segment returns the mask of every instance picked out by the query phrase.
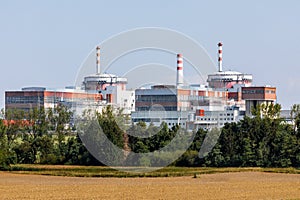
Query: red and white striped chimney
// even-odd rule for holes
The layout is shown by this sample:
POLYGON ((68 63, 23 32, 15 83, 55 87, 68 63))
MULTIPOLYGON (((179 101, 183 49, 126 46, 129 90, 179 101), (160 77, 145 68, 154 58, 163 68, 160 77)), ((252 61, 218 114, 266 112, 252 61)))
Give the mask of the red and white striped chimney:
POLYGON ((179 86, 183 84, 183 58, 182 54, 177 54, 177 78, 176 85, 179 86))
POLYGON ((96 73, 99 74, 101 73, 100 68, 100 48, 98 45, 96 48, 96 73))
POLYGON ((218 64, 219 72, 222 72, 223 68, 222 70, 222 47, 223 45, 220 41, 218 44, 218 64))

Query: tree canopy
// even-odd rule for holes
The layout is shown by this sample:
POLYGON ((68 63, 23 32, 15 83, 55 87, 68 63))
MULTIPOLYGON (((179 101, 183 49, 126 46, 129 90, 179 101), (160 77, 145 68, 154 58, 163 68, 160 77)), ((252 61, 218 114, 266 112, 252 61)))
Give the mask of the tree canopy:
MULTIPOLYGON (((177 126, 170 128, 163 122, 159 128, 151 124, 147 126, 143 121, 136 124, 120 126, 120 121, 128 121, 127 116, 123 116, 121 112, 114 112, 111 107, 107 107, 100 113, 96 114, 96 125, 100 126, 105 135, 113 145, 130 153, 114 154, 114 149, 101 149, 104 153, 108 151, 112 152, 111 160, 121 159, 123 164, 131 164, 135 162, 142 166, 156 166, 160 163, 168 163, 176 155, 182 155, 171 165, 184 166, 244 167, 300 167, 300 105, 294 105, 291 109, 291 124, 280 118, 280 105, 267 104, 259 106, 252 111, 253 117, 244 117, 242 121, 225 124, 222 129, 204 130, 200 129, 190 133, 177 126), (151 157, 146 157, 147 153, 156 152, 164 148, 165 154, 154 153, 151 157), (179 150, 186 148, 185 143, 191 144, 183 154, 179 150), (134 160, 134 153, 139 154, 139 158, 134 160), (187 136, 194 139, 188 142, 187 136)), ((94 153, 87 150, 84 138, 78 132, 79 128, 72 125, 72 112, 66 107, 59 105, 52 110, 34 109, 27 113, 16 110, 8 110, 2 114, 6 119, 0 121, 0 169, 8 169, 11 164, 21 163, 32 164, 36 163, 51 164, 98 165, 104 165, 95 158, 99 152, 94 153)), ((94 145, 102 144, 104 140, 92 134, 86 139, 92 139, 94 145)), ((95 126, 92 130, 96 130, 95 126)))

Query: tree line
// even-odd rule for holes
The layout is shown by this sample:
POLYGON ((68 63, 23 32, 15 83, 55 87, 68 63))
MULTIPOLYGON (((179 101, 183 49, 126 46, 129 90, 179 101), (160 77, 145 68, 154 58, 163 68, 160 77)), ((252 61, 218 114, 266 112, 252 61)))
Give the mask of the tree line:
MULTIPOLYGON (((142 121, 137 124, 125 125, 119 122, 125 119, 121 112, 114 113, 111 107, 107 107, 100 113, 96 113, 97 122, 110 142, 122 149, 126 149, 130 153, 118 154, 108 146, 95 152, 86 149, 87 143, 81 129, 72 125, 72 112, 66 107, 61 105, 50 110, 34 109, 26 113, 18 110, 7 110, 4 114, 5 120, 0 120, 0 169, 8 169, 11 164, 60 164, 83 165, 105 165, 96 159, 98 154, 110 152, 113 161, 121 158, 122 163, 116 161, 115 165, 152 166, 159 166, 159 164, 165 163, 176 166, 202 166, 225 167, 300 167, 300 105, 293 105, 291 112, 291 123, 287 123, 279 117, 281 106, 277 104, 266 105, 262 104, 252 111, 253 117, 246 117, 238 122, 228 123, 220 130, 216 129, 208 130, 200 129, 193 132, 188 132, 177 125, 169 129, 166 123, 162 123, 160 127, 148 126, 142 121), (173 161, 174 155, 179 158, 173 161)), ((102 137, 98 137, 96 132, 86 138, 93 142, 89 145, 96 146, 104 141, 102 137)))
POLYGON ((43 108, 30 110, 28 113, 21 110, 7 110, 5 113, 2 109, 2 115, 5 116, 5 120, 0 120, 0 169, 9 169, 10 164, 65 164, 88 165, 97 165, 99 163, 86 149, 78 136, 74 127, 70 125, 72 114, 68 108, 62 105, 59 105, 53 109, 45 110, 43 108))

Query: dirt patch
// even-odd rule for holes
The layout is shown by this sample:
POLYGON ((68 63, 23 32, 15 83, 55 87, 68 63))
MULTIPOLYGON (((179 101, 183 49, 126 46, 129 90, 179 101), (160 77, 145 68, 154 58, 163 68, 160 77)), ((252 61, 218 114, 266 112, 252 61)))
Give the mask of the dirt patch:
POLYGON ((300 199, 300 175, 292 174, 282 174, 255 172, 228 173, 216 174, 200 175, 199 178, 185 177, 155 178, 88 178, 62 177, 31 175, 25 175, 0 172, 0 199, 95 199, 300 199))

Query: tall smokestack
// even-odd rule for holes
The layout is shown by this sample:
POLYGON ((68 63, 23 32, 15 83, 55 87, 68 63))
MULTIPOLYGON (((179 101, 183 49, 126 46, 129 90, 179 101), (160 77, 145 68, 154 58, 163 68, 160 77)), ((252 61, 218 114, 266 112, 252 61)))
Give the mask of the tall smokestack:
POLYGON ((98 45, 96 48, 96 73, 99 74, 101 73, 100 68, 100 48, 98 45))
POLYGON ((222 70, 222 47, 223 45, 220 41, 218 44, 218 64, 219 72, 222 72, 223 68, 222 70))
POLYGON ((183 58, 182 54, 177 54, 177 80, 176 85, 179 86, 183 84, 183 58))

